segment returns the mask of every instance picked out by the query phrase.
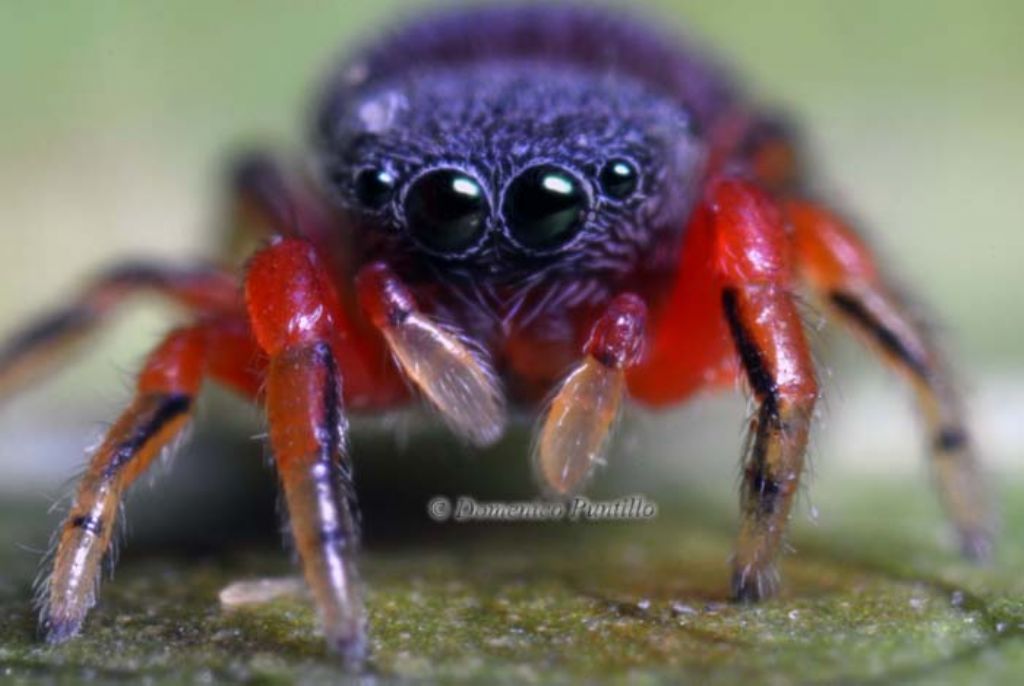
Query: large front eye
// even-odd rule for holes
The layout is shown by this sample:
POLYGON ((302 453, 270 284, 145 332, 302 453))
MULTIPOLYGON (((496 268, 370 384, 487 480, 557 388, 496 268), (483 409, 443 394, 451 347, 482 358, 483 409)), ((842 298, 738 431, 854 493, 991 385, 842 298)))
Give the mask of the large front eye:
POLYGON ((509 186, 505 200, 505 216, 512 234, 516 241, 525 247, 539 249, 551 248, 571 240, 583 225, 588 207, 588 197, 581 181, 565 169, 552 165, 540 165, 525 170, 509 186))
POLYGON ((451 169, 443 169, 428 172, 416 180, 406 195, 405 204, 406 217, 414 237, 426 247, 437 252, 452 253, 461 252, 474 244, 484 229, 488 213, 488 205, 484 191, 476 180, 462 171, 451 169))

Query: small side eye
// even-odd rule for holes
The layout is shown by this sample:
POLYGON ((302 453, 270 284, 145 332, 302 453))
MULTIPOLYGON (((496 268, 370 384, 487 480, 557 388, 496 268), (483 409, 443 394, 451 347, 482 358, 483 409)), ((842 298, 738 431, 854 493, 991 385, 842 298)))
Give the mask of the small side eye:
POLYGON ((412 234, 425 248, 442 253, 459 253, 472 246, 484 230, 489 211, 487 198, 479 182, 464 172, 454 169, 442 169, 429 172, 418 178, 409 190, 405 200, 405 213, 412 234))
POLYGON ((380 209, 390 201, 397 186, 397 180, 390 172, 380 169, 364 169, 357 174, 355 181, 355 192, 357 199, 361 204, 370 209, 380 209))
POLYGON ((602 168, 599 174, 599 181, 605 194, 612 198, 621 200, 627 198, 635 192, 639 184, 639 172, 634 163, 629 160, 621 158, 616 158, 608 161, 602 168))
POLYGON ((583 225, 589 201, 581 181, 568 171, 553 165, 540 165, 525 170, 509 186, 505 200, 504 213, 511 232, 516 241, 525 247, 537 249, 551 248, 569 241, 583 225))

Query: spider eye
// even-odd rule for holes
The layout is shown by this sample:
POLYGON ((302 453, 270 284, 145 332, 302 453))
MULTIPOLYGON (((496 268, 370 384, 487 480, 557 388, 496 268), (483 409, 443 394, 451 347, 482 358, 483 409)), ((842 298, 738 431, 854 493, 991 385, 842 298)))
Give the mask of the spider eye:
POLYGON ((355 193, 358 200, 362 205, 371 209, 379 209, 389 202, 393 195, 398 182, 390 172, 380 169, 364 169, 356 175, 355 186, 355 193))
POLYGON ((599 174, 599 181, 605 194, 612 198, 621 200, 626 198, 635 192, 639 184, 639 172, 633 162, 619 157, 608 161, 602 168, 599 174))
POLYGON ((553 165, 541 165, 524 170, 509 186, 505 202, 505 215, 513 237, 523 246, 540 249, 553 247, 566 242, 574 236, 583 225, 588 206, 588 197, 581 182, 568 171, 553 165))
POLYGON ((473 178, 464 172, 453 169, 444 169, 429 172, 420 177, 409 190, 405 202, 405 212, 411 230, 416 239, 431 250, 448 253, 459 252, 473 245, 484 230, 488 212, 487 200, 481 185, 473 178))

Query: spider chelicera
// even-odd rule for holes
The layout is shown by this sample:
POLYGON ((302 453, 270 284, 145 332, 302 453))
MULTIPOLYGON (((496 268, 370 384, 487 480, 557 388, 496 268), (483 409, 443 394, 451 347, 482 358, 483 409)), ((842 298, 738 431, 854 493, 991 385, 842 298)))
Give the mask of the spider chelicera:
POLYGON ((877 268, 871 253, 848 223, 814 196, 792 127, 748 102, 725 72, 685 42, 608 10, 538 5, 450 10, 407 25, 356 53, 329 77, 318 102, 312 137, 314 172, 310 178, 287 173, 266 155, 253 154, 238 162, 231 177, 236 231, 266 240, 241 274, 222 266, 131 263, 102 272, 73 303, 26 328, 0 351, 0 389, 8 391, 68 352, 128 297, 147 290, 182 304, 192 315, 151 353, 138 378, 136 395, 93 454, 63 526, 42 601, 42 627, 52 643, 74 637, 97 596, 98 570, 108 550, 123 492, 186 426, 204 380, 219 382, 265 404, 272 448, 295 543, 330 645, 352 666, 366 657, 365 613, 354 561, 357 545, 352 475, 346 447, 347 414, 389 411, 421 396, 456 433, 481 446, 500 439, 509 403, 541 417, 533 461, 542 488, 558 496, 577 491, 600 458, 624 400, 657 407, 684 401, 699 390, 745 382, 756 404, 743 470, 740 527, 733 560, 732 592, 737 599, 754 601, 773 593, 780 545, 799 479, 819 389, 795 295, 805 290, 915 387, 926 422, 937 483, 967 555, 984 558, 990 548, 990 518, 957 397, 932 342, 877 268))

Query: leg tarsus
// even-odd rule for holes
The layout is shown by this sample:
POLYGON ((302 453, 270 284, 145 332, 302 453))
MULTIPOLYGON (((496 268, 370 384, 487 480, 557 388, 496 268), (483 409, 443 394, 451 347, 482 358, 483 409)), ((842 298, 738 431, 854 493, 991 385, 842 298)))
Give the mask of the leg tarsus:
POLYGON ((94 455, 77 489, 75 500, 63 525, 54 559, 53 569, 42 600, 41 623, 48 642, 59 643, 76 635, 89 609, 95 604, 101 563, 109 548, 123 492, 184 427, 190 415, 193 397, 200 383, 206 342, 202 331, 192 329, 175 332, 152 354, 141 377, 136 399, 111 429, 94 455))
POLYGON ((772 597, 777 593, 780 583, 780 579, 776 562, 760 568, 749 565, 740 568, 734 565, 730 586, 732 598, 739 603, 748 604, 753 604, 772 597))

